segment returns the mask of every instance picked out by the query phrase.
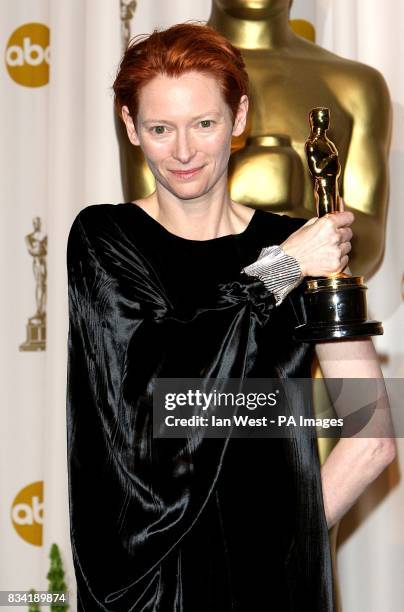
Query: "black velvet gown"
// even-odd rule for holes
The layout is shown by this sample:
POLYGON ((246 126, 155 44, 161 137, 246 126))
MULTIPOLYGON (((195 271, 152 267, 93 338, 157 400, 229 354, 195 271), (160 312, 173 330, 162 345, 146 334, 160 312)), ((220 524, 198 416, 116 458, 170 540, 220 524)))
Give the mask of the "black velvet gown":
MULTIPOLYGON (((67 250, 69 315, 67 409, 69 489, 71 537, 78 591, 78 611, 163 612, 333 612, 331 559, 321 489, 320 469, 316 441, 302 433, 295 439, 153 439, 152 422, 152 397, 156 377, 201 378, 310 377, 312 346, 293 341, 292 332, 297 320, 300 286, 290 293, 279 307, 261 282, 240 272, 244 266, 256 260, 262 247, 280 243, 306 221, 257 210, 243 233, 201 241, 185 239, 172 234, 137 205, 127 203, 86 206, 75 218, 70 231, 67 250)), ((311 409, 297 396, 292 410, 310 417, 311 409)))

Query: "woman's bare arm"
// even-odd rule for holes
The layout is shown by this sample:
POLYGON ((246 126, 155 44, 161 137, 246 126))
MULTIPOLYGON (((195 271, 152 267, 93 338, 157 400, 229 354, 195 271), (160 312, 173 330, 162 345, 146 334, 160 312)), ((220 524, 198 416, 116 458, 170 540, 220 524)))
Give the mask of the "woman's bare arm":
MULTIPOLYGON (((379 391, 375 412, 365 429, 353 437, 341 438, 331 452, 324 463, 321 470, 324 503, 327 522, 329 528, 339 521, 373 480, 392 462, 396 455, 396 446, 387 393, 379 391), (370 437, 364 437, 368 431, 370 437)), ((384 381, 375 349, 371 339, 337 341, 316 344, 316 353, 327 385, 327 378, 350 379, 372 379, 371 389, 385 390, 384 381)), ((353 405, 356 401, 355 394, 350 393, 354 387, 354 381, 347 381, 347 393, 343 393, 334 406, 338 417, 344 417, 361 407, 353 405)))

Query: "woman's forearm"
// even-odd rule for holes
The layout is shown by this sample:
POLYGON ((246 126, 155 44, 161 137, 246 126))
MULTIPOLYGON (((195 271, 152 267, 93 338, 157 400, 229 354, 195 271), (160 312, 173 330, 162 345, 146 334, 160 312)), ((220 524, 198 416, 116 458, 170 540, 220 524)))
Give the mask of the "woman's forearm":
MULTIPOLYGON (((379 475, 394 458, 396 454, 396 446, 389 402, 379 361, 372 340, 367 338, 361 339, 317 344, 316 351, 327 388, 329 380, 338 379, 340 386, 339 395, 333 402, 336 415, 345 419, 355 414, 359 407, 374 407, 371 417, 363 423, 356 437, 342 437, 326 459, 321 469, 324 502, 327 521, 329 528, 339 521, 373 480, 379 475)), ((335 385, 330 385, 331 395, 335 395, 335 385)), ((359 419, 355 425, 361 424, 359 419)))
POLYGON ((335 446, 322 466, 321 473, 325 512, 328 528, 336 524, 352 506, 361 494, 369 486, 394 458, 396 453, 394 439, 342 438, 335 446))

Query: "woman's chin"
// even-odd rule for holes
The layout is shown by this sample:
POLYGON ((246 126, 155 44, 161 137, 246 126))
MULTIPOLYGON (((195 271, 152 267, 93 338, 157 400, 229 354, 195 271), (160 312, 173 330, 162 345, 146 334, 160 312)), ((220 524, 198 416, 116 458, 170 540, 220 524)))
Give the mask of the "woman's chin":
POLYGON ((178 183, 172 184, 172 182, 169 186, 169 191, 174 195, 180 199, 194 199, 199 198, 206 194, 210 190, 204 186, 189 183, 179 184, 178 183))

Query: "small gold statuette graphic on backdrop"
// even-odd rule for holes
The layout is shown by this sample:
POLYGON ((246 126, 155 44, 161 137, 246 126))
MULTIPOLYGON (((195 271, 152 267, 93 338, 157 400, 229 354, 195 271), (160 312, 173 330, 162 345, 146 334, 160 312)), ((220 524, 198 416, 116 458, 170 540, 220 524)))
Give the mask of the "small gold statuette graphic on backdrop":
POLYGON ((34 231, 26 236, 25 240, 29 254, 33 257, 33 271, 36 284, 35 289, 36 312, 33 316, 29 318, 26 327, 26 341, 19 346, 21 351, 34 351, 46 349, 46 286, 47 270, 46 266, 47 244, 47 236, 41 233, 41 218, 36 216, 33 220, 34 231))
MULTIPOLYGON (((366 287, 363 276, 353 276, 342 272, 326 277, 308 277, 304 282, 304 291, 302 295, 302 308, 305 322, 294 329, 294 338, 301 341, 322 341, 374 336, 384 334, 381 322, 367 319, 366 287)), ((338 188, 338 180, 341 170, 337 150, 334 144, 327 136, 330 120, 329 108, 314 108, 309 115, 311 131, 310 138, 306 141, 305 148, 309 169, 313 179, 315 199, 318 217, 341 210, 341 201, 338 188)))
POLYGON ((130 40, 131 36, 131 21, 137 6, 137 0, 120 0, 120 10, 121 28, 121 32, 122 44, 123 50, 125 50, 130 40))

